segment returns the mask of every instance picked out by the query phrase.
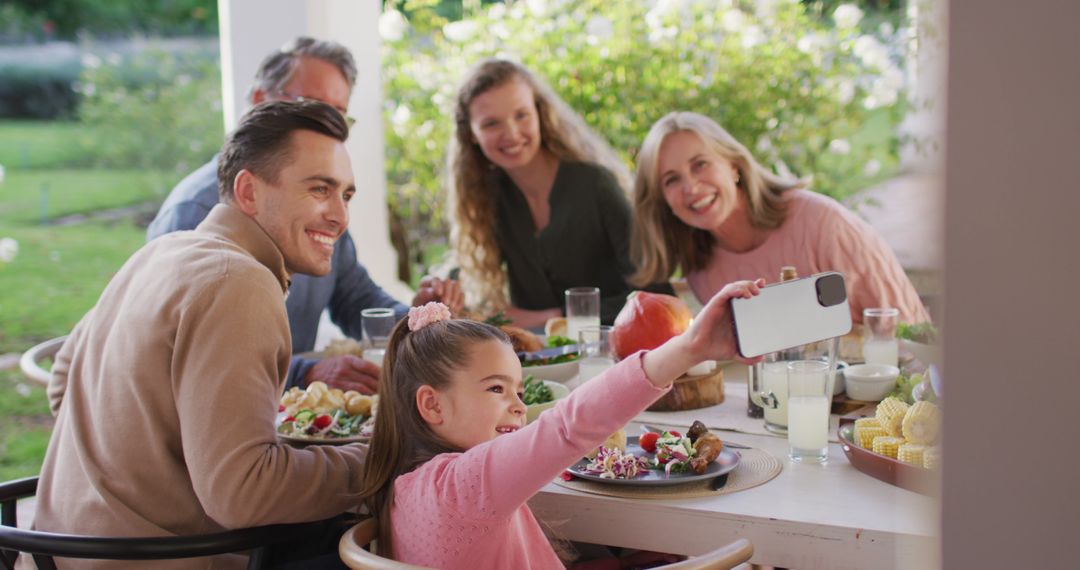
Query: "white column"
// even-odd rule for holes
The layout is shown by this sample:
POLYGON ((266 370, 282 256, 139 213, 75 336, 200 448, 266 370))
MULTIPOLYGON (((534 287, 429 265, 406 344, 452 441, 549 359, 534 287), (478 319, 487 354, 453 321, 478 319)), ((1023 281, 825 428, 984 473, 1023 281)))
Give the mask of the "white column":
POLYGON ((943 167, 945 108, 944 100, 947 53, 946 23, 947 19, 946 2, 942 0, 909 0, 907 11, 907 23, 911 36, 907 52, 908 96, 909 109, 899 128, 901 134, 908 138, 899 148, 900 170, 907 173, 928 174, 940 174, 943 167))
POLYGON ((381 113, 382 100, 378 26, 380 3, 368 0, 219 0, 224 115, 227 130, 231 129, 247 107, 246 94, 259 64, 266 55, 296 36, 304 35, 337 41, 351 50, 358 66, 358 78, 350 103, 350 114, 358 119, 347 145, 351 156, 358 191, 350 206, 351 219, 350 230, 357 247, 358 257, 377 283, 401 301, 408 303, 412 292, 396 278, 396 254, 389 241, 384 162, 384 146, 381 113))

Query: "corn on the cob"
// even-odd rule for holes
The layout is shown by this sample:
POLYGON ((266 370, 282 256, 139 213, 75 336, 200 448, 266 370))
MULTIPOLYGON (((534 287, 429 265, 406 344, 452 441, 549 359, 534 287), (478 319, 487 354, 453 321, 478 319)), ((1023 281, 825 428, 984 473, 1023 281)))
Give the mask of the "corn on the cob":
POLYGON ((941 423, 940 410, 935 404, 925 401, 919 401, 909 408, 902 421, 902 434, 904 438, 916 443, 932 444, 937 440, 941 423))
POLYGON ((897 459, 898 449, 905 442, 902 438, 890 436, 879 436, 874 439, 872 445, 872 452, 892 458, 897 459))
POLYGON ((871 450, 874 437, 888 435, 875 418, 863 418, 855 421, 854 436, 854 442, 860 447, 871 450))
POLYGON ((930 469, 936 469, 940 464, 941 455, 940 448, 934 447, 926 450, 923 455, 923 467, 930 469))
POLYGON ((859 429, 863 427, 881 427, 880 422, 874 417, 866 417, 864 418, 860 418, 855 421, 855 430, 859 429))
POLYGON ((897 459, 902 462, 922 467, 924 460, 924 455, 928 448, 928 446, 924 444, 911 442, 907 442, 899 446, 897 454, 897 459))
POLYGON ((902 425, 903 419, 909 407, 906 403, 894 397, 888 397, 880 402, 876 409, 876 417, 888 434, 895 437, 902 436, 902 425))

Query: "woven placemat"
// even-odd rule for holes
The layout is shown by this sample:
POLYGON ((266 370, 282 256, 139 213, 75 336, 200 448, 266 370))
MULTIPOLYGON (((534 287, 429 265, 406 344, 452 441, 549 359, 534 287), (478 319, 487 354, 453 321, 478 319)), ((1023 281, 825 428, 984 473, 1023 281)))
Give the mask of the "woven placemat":
POLYGON ((700 480, 680 485, 664 486, 636 486, 603 484, 576 478, 566 481, 560 478, 553 480, 557 485, 588 493, 616 497, 640 499, 676 499, 718 496, 751 488, 763 484, 776 477, 782 471, 782 461, 764 451, 756 448, 738 451, 741 457, 738 465, 728 476, 726 484, 719 490, 710 489, 713 479, 700 480))

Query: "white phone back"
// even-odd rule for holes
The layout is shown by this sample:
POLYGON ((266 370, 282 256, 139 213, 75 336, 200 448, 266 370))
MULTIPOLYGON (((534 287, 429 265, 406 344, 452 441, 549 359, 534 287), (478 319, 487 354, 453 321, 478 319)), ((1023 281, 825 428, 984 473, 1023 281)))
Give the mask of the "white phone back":
POLYGON ((852 327, 849 305, 845 293, 843 302, 825 307, 819 302, 816 284, 818 279, 827 275, 843 276, 835 271, 789 281, 771 284, 763 288, 758 296, 748 299, 733 299, 731 303, 739 353, 745 357, 753 357, 847 334, 852 327))

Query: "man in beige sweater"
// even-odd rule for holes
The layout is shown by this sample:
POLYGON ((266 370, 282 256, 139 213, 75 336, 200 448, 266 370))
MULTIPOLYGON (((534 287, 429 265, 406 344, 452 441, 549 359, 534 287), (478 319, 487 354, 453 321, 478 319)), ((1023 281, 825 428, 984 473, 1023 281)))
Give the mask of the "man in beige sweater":
MULTIPOLYGON (((58 415, 40 478, 35 526, 39 530, 97 536, 152 536, 189 535, 276 523, 324 520, 356 505, 366 447, 360 446, 290 448, 277 442, 274 421, 292 350, 284 300, 292 273, 328 274, 335 243, 349 225, 347 204, 356 187, 344 143, 349 131, 341 113, 319 102, 274 102, 257 107, 245 116, 223 147, 218 173, 222 201, 194 231, 180 232, 157 238, 136 252, 111 280, 96 305, 80 320, 56 358, 49 394, 58 415)), ((235 556, 153 563, 153 567, 200 568, 232 567, 244 561, 235 556)), ((61 560, 63 568, 119 567, 116 562, 61 560)))

